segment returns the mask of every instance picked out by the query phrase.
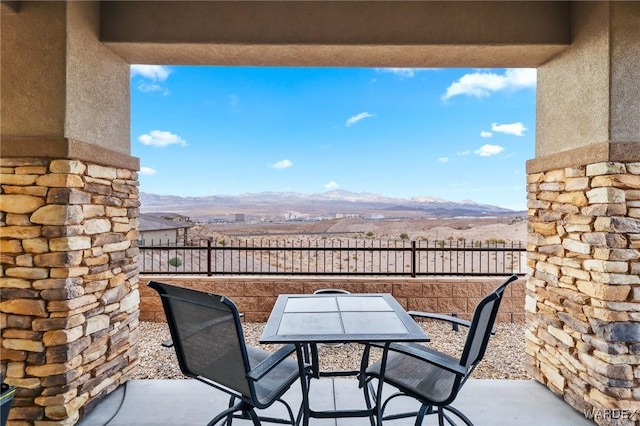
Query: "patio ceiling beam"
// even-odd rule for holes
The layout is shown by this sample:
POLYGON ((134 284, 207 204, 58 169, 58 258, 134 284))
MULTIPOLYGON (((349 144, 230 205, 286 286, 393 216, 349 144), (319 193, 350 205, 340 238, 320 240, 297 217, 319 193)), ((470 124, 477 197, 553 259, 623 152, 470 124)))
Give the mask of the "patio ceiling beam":
POLYGON ((169 1, 133 1, 129 2, 101 2, 100 40, 129 63, 176 64, 318 66, 467 67, 538 66, 565 49, 571 42, 571 2, 508 2, 380 1, 374 2, 352 1, 339 2, 311 1, 258 2, 248 1, 178 2, 169 1))

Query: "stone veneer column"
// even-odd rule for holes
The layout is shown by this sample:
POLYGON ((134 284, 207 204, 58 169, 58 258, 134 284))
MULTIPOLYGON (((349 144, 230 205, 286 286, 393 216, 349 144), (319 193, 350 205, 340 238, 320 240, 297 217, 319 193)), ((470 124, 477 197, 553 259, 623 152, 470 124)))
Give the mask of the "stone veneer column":
POLYGON ((638 65, 640 50, 640 2, 571 2, 572 46, 538 67, 536 121, 536 158, 527 161, 529 233, 528 254, 529 278, 525 297, 526 323, 526 350, 530 360, 530 373, 580 412, 591 417, 600 425, 640 425, 640 119, 640 69, 638 65))
POLYGON ((71 425, 78 421, 81 411, 89 407, 129 378, 137 364, 137 333, 139 306, 137 253, 138 189, 137 173, 131 170, 65 159, 25 158, 1 158, 0 222, 1 276, 2 299, 0 303, 2 371, 8 383, 18 387, 9 418, 9 425, 71 425))
POLYGON ((526 351, 530 359, 530 373, 581 412, 595 409, 597 424, 635 424, 640 418, 640 410, 633 421, 625 417, 640 408, 640 163, 602 162, 584 166, 563 168, 528 175, 529 225, 528 265, 530 269, 525 305, 527 313, 526 351), (608 414, 622 419, 606 418, 608 414))

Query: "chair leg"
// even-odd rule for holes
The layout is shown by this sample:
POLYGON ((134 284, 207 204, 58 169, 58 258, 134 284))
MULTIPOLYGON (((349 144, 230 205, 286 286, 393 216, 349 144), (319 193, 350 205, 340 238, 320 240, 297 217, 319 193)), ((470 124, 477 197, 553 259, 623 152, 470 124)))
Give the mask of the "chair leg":
POLYGON ((220 413, 210 421, 207 425, 208 426, 213 426, 219 422, 220 420, 225 419, 225 423, 226 422, 226 418, 233 413, 237 411, 239 411, 243 409, 243 403, 241 402, 231 407, 227 408, 227 409, 220 413))
MULTIPOLYGON (((371 394, 369 392, 369 383, 371 382, 364 382, 363 390, 365 402, 366 404, 367 410, 372 410, 371 398, 371 394)), ((376 422, 375 415, 372 413, 369 417, 370 422, 371 426, 376 426, 376 422)), ((374 393, 374 400, 375 398, 375 393, 372 388, 371 392, 374 393)))
POLYGON ((432 406, 427 406, 423 404, 420 408, 418 412, 417 411, 416 420, 414 426, 420 426, 422 423, 427 412, 427 410, 431 411, 432 406))
POLYGON ((371 388, 370 390, 370 381, 366 381, 368 382, 364 382, 364 384, 362 387, 367 408, 371 408, 372 404, 371 405, 371 400, 372 396, 374 401, 375 399, 375 391, 371 388))
MULTIPOLYGON (((230 412, 228 416, 227 415, 226 425, 228 426, 232 426, 233 416, 232 412, 231 414, 230 412)), ((235 403, 236 397, 232 395, 229 400, 228 408, 232 408, 235 403)))
POLYGON ((261 423, 259 418, 257 414, 254 409, 249 409, 251 410, 247 410, 247 414, 248 414, 252 421, 254 426, 261 426, 261 423))
POLYGON ((457 417, 464 422, 465 425, 470 426, 474 426, 470 419, 467 417, 459 410, 454 407, 450 406, 446 406, 444 407, 440 407, 438 411, 440 416, 440 412, 445 417, 450 424, 455 425, 455 424, 451 418, 444 413, 444 410, 450 411, 452 413, 457 417))
POLYGON ((283 404, 286 408, 292 425, 295 425, 295 420, 292 409, 291 408, 289 404, 285 401, 281 399, 278 399, 277 401, 283 404))

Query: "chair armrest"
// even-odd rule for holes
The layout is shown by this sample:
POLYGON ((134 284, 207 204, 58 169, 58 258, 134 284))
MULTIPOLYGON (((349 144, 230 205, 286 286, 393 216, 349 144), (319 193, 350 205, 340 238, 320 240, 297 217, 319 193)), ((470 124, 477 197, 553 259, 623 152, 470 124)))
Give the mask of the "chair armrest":
MULTIPOLYGON (((413 317, 417 317, 419 318, 440 320, 448 322, 454 325, 461 325, 466 327, 470 327, 472 321, 465 320, 454 316, 434 313, 430 313, 417 311, 409 311, 408 314, 413 317)), ((491 331, 491 335, 495 335, 497 331, 495 327, 491 331)), ((454 329, 456 332, 457 330, 455 327, 454 329)))
POLYGON ((408 314, 413 317, 428 319, 432 319, 444 321, 454 324, 470 327, 471 323, 470 321, 449 315, 416 311, 409 311, 408 314))
POLYGON ((254 381, 258 381, 296 350, 294 344, 288 344, 283 346, 278 350, 274 353, 265 359, 257 365, 252 370, 248 372, 247 377, 254 381))
POLYGON ((458 359, 434 352, 426 350, 414 345, 406 345, 394 343, 390 345, 389 349, 424 361, 442 368, 458 375, 465 376, 467 372, 466 368, 460 364, 458 359))

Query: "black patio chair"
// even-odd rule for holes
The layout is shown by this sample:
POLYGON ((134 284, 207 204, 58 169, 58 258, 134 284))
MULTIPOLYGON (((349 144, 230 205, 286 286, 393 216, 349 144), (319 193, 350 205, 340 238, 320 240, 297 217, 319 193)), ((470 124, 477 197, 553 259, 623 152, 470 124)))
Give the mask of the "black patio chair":
POLYGON ((233 302, 224 296, 194 290, 151 281, 148 285, 160 294, 180 368, 182 373, 231 395, 228 408, 215 416, 207 425, 212 426, 226 418, 226 424, 231 425, 233 418, 251 419, 254 425, 260 425, 261 421, 288 424, 295 424, 296 420, 290 407, 281 397, 299 377, 298 363, 288 356, 295 351, 294 345, 286 345, 273 353, 245 344, 239 313, 233 302), (269 408, 276 400, 286 407, 290 419, 258 416, 255 409, 269 408))
MULTIPOLYGON (((350 292, 346 290, 341 289, 329 288, 325 288, 321 289, 315 290, 313 294, 350 294, 350 292)), ((330 347, 332 348, 336 348, 340 347, 344 345, 343 343, 321 343, 320 346, 330 347)))
MULTIPOLYGON (((164 341, 160 344, 164 347, 169 348, 173 347, 173 340, 170 338, 164 341)), ((239 312, 240 318, 244 318, 244 314, 239 312)))
POLYGON ((373 388, 370 384, 371 378, 380 379, 400 390, 387 398, 382 405, 381 409, 383 420, 391 420, 416 416, 415 426, 421 425, 425 415, 437 414, 439 426, 444 425, 444 419, 451 425, 456 424, 447 412, 452 413, 467 425, 473 426, 472 422, 459 410, 451 406, 462 387, 484 356, 490 336, 494 333, 493 327, 505 288, 518 277, 514 274, 501 285, 486 296, 477 304, 471 322, 451 316, 412 311, 408 313, 416 318, 421 318, 442 320, 469 328, 464 347, 459 358, 454 357, 419 344, 391 344, 385 366, 379 361, 366 368, 367 382, 364 386, 365 396, 369 399, 369 392, 373 393, 373 388), (413 397, 422 404, 418 411, 384 416, 384 411, 390 401, 401 396, 413 397))

